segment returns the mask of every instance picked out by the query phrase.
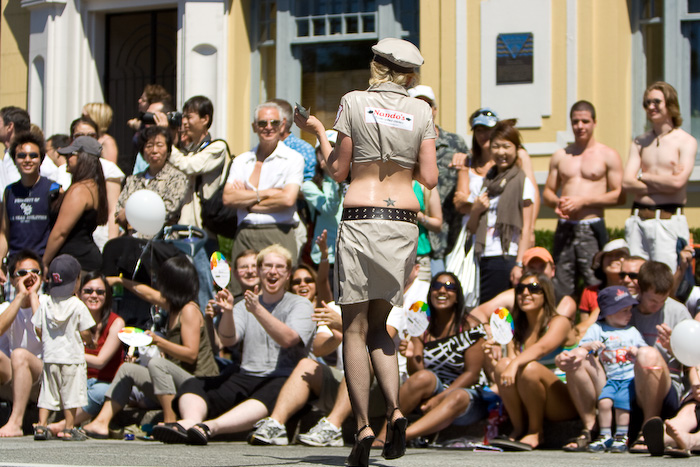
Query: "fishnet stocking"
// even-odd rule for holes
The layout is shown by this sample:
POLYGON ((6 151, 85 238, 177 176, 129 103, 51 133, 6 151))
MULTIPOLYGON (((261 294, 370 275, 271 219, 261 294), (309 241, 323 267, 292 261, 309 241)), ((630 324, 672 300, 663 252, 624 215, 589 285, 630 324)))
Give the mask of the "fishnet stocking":
POLYGON ((398 366, 394 342, 386 331, 386 319, 392 307, 386 300, 373 300, 369 302, 342 306, 344 334, 343 353, 345 374, 350 400, 359 430, 369 423, 369 396, 371 380, 371 371, 368 352, 380 387, 384 395, 387 407, 387 418, 396 412, 400 418, 400 412, 395 410, 398 406, 399 383, 398 366))

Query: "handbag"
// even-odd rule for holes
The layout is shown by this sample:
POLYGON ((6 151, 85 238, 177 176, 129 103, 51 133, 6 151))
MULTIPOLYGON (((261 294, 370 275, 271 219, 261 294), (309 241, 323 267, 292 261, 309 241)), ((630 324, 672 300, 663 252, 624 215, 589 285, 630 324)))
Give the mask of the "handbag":
POLYGON ((464 216, 460 232, 455 242, 454 249, 445 257, 446 270, 452 273, 460 280, 463 290, 465 301, 465 306, 471 309, 479 305, 480 295, 480 271, 477 258, 475 252, 474 244, 475 236, 470 234, 466 227, 468 216, 464 216))
POLYGON ((223 202, 223 194, 225 185, 229 175, 232 163, 230 152, 227 143, 223 140, 218 139, 211 142, 222 141, 226 146, 226 151, 227 155, 226 162, 227 166, 222 172, 223 177, 220 180, 220 184, 216 191, 208 198, 204 199, 201 177, 197 179, 197 189, 200 199, 202 224, 205 228, 218 235, 229 238, 233 238, 236 234, 238 221, 237 218, 237 209, 225 206, 223 202))

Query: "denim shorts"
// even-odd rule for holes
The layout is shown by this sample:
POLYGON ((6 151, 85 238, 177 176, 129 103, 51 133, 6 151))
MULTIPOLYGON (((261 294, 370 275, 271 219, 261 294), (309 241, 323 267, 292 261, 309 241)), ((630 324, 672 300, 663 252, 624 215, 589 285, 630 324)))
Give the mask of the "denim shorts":
MULTIPOLYGON (((500 397, 487 387, 480 387, 476 388, 460 388, 468 393, 470 397, 470 402, 468 406, 452 423, 452 425, 461 426, 466 426, 471 425, 485 419, 488 415, 488 410, 491 404, 500 401, 500 397)), ((448 388, 434 372, 436 379, 436 387, 433 393, 433 396, 438 394, 444 391, 448 388)))

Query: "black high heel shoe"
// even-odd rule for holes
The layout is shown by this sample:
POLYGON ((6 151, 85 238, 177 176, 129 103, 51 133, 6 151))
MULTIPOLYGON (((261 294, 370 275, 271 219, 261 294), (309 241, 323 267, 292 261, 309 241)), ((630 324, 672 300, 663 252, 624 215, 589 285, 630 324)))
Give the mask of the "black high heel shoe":
MULTIPOLYGON (((400 417, 392 422, 391 419, 387 419, 387 426, 386 439, 382 453, 382 457, 387 460, 400 458, 405 454, 406 448, 406 432, 408 421, 405 417, 400 417)), ((392 412, 392 416, 396 410, 400 410, 396 407, 392 412)))
POLYGON ((367 428, 371 429, 370 425, 365 425, 359 429, 355 437, 355 443, 349 456, 346 461, 346 465, 349 467, 368 467, 370 448, 375 439, 374 434, 365 437, 360 440, 358 438, 361 432, 367 428))

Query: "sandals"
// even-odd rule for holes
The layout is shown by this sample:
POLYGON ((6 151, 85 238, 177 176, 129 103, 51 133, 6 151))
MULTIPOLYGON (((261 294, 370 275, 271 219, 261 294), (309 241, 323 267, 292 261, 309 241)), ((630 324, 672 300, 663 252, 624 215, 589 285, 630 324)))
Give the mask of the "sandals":
POLYGON ((562 450, 566 452, 586 452, 589 445, 592 441, 592 434, 591 430, 584 428, 577 437, 571 438, 567 441, 567 444, 562 447, 562 450), (576 446, 569 446, 573 444, 576 446))
POLYGON ((665 455, 675 458, 690 458, 692 454, 690 450, 689 449, 673 448, 669 447, 665 449, 665 455))
POLYGON ((153 438, 167 444, 187 444, 189 439, 188 436, 188 431, 177 422, 167 423, 154 426, 152 433, 153 438))
POLYGON ((637 439, 632 443, 628 452, 632 454, 649 454, 649 451, 644 435, 639 435, 637 439))
POLYGON ((78 428, 73 428, 71 429, 65 429, 61 431, 62 435, 63 435, 61 439, 64 441, 85 441, 89 438, 84 431, 78 428))
MULTIPOLYGON (((645 422, 642 428, 643 438, 647 448, 647 452, 653 456, 663 456, 665 449, 664 437, 665 431, 665 426, 663 420, 659 417, 654 417, 645 422)), ((637 441, 635 444, 639 443, 639 437, 637 441)))
POLYGON ((36 441, 42 441, 49 440, 53 439, 53 435, 51 431, 45 426, 41 425, 34 425, 33 429, 34 439, 36 441))
POLYGON ((514 440, 504 435, 500 435, 490 440, 489 443, 492 446, 502 449, 503 451, 524 452, 533 450, 533 447, 529 444, 514 440))
POLYGON ((195 445, 207 445, 209 440, 212 435, 212 431, 206 424, 202 423, 198 423, 192 427, 187 430, 187 434, 188 444, 195 445))

